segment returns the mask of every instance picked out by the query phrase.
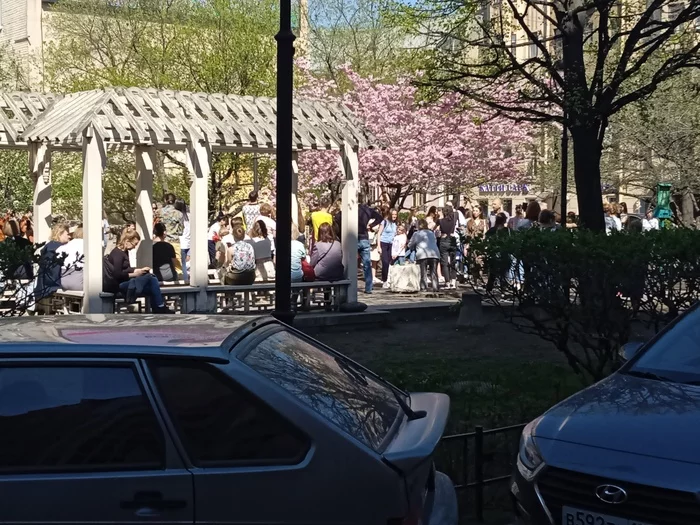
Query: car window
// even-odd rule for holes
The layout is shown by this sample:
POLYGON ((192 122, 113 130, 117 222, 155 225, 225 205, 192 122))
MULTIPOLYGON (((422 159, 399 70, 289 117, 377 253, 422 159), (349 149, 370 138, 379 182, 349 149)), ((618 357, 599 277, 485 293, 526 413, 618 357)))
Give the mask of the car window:
POLYGON ((122 367, 56 366, 14 366, 0 367, 0 472, 30 472, 132 470, 163 468, 165 453, 162 433, 150 403, 143 393, 133 368, 127 365, 122 367))
POLYGON ((261 341, 243 358, 243 362, 298 398, 304 403, 351 435, 375 450, 379 450, 401 410, 393 391, 389 385, 369 374, 351 361, 304 340, 287 331, 279 330, 261 341))
POLYGON ((693 381, 700 381, 700 308, 695 308, 691 310, 645 351, 633 364, 629 371, 635 371, 650 372, 682 382, 693 381))
POLYGON ((300 432, 273 410, 248 393, 221 372, 210 366, 194 364, 190 366, 162 362, 151 364, 156 384, 193 464, 200 466, 219 466, 233 463, 258 464, 294 464, 302 460, 309 447, 308 441, 300 432))

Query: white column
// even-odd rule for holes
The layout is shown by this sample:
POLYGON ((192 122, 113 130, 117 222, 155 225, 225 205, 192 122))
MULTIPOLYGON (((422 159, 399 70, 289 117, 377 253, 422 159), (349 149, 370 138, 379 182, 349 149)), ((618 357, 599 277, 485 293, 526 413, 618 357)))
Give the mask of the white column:
POLYGON ((296 224, 302 234, 303 234, 304 225, 299 223, 299 218, 298 183, 298 156, 297 152, 293 152, 292 161, 292 208, 291 215, 292 223, 296 224))
POLYGON ((153 267, 152 235, 153 215, 152 207, 153 197, 153 181, 156 162, 156 151, 154 147, 137 146, 135 150, 136 172, 136 227, 141 239, 137 252, 137 261, 138 267, 153 267))
POLYGON ((102 313, 102 303, 100 297, 102 290, 103 264, 102 231, 102 177, 106 162, 106 152, 101 137, 97 136, 92 128, 88 128, 83 135, 82 153, 83 157, 83 221, 84 243, 84 292, 83 313, 102 313))
POLYGON ((358 178, 359 174, 358 153, 346 142, 341 152, 341 166, 343 170, 345 179, 342 194, 342 222, 341 241, 343 257, 343 263, 347 278, 351 283, 348 290, 347 302, 357 302, 357 277, 358 267, 357 263, 358 249, 358 178))
POLYGON ((209 260, 208 249, 208 184, 211 167, 211 151, 208 145, 204 145, 197 142, 188 146, 187 153, 187 161, 191 176, 190 197, 190 233, 191 237, 190 246, 190 285, 205 288, 208 284, 208 264, 209 260))
POLYGON ((34 237, 36 243, 40 243, 49 242, 52 224, 52 191, 50 167, 51 152, 47 143, 33 143, 30 145, 29 156, 30 168, 32 171, 32 176, 34 183, 33 209, 34 229, 34 237))

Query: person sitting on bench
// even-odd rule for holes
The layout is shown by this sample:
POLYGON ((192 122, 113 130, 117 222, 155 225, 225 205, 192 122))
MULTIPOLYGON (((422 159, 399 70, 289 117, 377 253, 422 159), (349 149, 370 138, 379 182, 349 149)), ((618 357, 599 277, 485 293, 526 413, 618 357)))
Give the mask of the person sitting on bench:
POLYGON ((245 233, 242 226, 237 225, 232 228, 232 233, 234 241, 232 245, 227 247, 222 283, 227 285, 249 285, 254 283, 256 266, 254 248, 248 243, 244 241, 245 233))
POLYGON ((150 268, 134 268, 130 266, 128 251, 136 248, 141 240, 138 232, 131 230, 125 230, 122 234, 117 245, 105 259, 103 278, 103 291, 123 294, 128 305, 135 302, 137 296, 150 296, 152 313, 174 313, 165 306, 158 279, 150 272, 150 268))

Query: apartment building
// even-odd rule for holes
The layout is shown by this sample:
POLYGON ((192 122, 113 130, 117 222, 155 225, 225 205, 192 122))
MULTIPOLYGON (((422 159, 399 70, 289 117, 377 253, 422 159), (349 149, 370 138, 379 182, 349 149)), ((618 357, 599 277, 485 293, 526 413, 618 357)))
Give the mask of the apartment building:
POLYGON ((3 52, 9 53, 21 65, 23 72, 22 83, 27 83, 29 88, 33 90, 41 90, 43 86, 44 63, 43 58, 44 47, 48 38, 48 27, 51 14, 50 9, 55 0, 0 0, 0 45, 4 48, 3 52))

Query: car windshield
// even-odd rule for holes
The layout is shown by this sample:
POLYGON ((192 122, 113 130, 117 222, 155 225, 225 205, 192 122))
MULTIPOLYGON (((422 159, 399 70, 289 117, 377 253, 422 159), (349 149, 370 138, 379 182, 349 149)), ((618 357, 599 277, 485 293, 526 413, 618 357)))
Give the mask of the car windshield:
POLYGON ((350 361, 281 329, 259 342, 253 350, 243 357, 243 362, 298 398, 304 403, 354 437, 373 449, 379 451, 392 426, 402 411, 392 387, 350 361))
POLYGON ((633 364, 626 372, 632 375, 643 375, 653 378, 683 383, 700 384, 700 307, 695 307, 683 317, 667 332, 648 348, 633 364))

